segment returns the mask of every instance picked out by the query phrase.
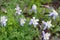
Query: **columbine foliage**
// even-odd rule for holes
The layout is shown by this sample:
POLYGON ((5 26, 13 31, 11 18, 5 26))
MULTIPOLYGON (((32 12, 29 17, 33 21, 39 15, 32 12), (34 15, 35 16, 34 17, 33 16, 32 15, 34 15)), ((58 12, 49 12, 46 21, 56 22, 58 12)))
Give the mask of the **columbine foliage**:
POLYGON ((56 17, 58 16, 58 14, 54 14, 54 12, 52 12, 48 9, 44 7, 40 6, 47 3, 48 5, 51 1, 52 3, 52 0, 0 0, 0 40, 35 40, 33 39, 37 40, 40 39, 38 40, 42 40, 42 38, 46 40, 46 39, 49 40, 49 37, 51 37, 51 35, 56 34, 54 35, 59 36, 60 35, 59 31, 60 33, 60 17, 56 17), (53 17, 56 19, 54 21, 51 17, 52 17, 53 14, 54 16, 53 17), (44 31, 45 26, 46 28, 44 31), (50 15, 52 16, 50 17, 49 18, 50 15), (51 26, 54 25, 54 27, 51 26), (47 21, 50 20, 52 21, 47 21), (46 31, 47 29, 47 33, 46 31), (45 25, 42 25, 43 24, 45 25))

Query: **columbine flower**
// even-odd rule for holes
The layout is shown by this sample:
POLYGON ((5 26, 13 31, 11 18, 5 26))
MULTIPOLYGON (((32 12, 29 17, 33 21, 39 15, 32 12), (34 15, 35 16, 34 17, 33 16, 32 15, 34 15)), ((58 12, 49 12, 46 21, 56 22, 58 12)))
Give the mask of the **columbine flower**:
POLYGON ((29 24, 31 25, 32 23, 34 26, 35 28, 37 24, 38 26, 38 21, 40 20, 36 19, 35 18, 34 16, 33 19, 31 19, 29 24))
POLYGON ((22 11, 23 10, 19 10, 15 12, 17 13, 16 14, 20 15, 22 11))
POLYGON ((23 26, 24 26, 26 19, 24 18, 20 18, 20 25, 23 26))
POLYGON ((45 22, 46 21, 42 21, 42 22, 44 26, 44 31, 47 27, 50 28, 52 26, 51 21, 52 20, 45 22))
POLYGON ((49 40, 50 34, 51 33, 45 33, 43 30, 42 32, 43 36, 42 36, 44 40, 49 40))
POLYGON ((2 16, 1 19, 1 24, 2 26, 6 26, 7 18, 4 16, 2 16))
POLYGON ((45 40, 49 40, 50 34, 51 33, 46 33, 44 36, 44 38, 45 40))
POLYGON ((52 20, 48 21, 47 22, 48 29, 49 28, 52 26, 51 21, 52 20))
POLYGON ((49 16, 53 16, 54 21, 58 15, 58 14, 53 7, 52 7, 48 5, 42 5, 42 6, 47 8, 53 12, 50 12, 49 16))
POLYGON ((20 11, 20 7, 17 5, 15 9, 16 10, 16 14, 20 15, 22 11, 21 9, 20 11))
POLYGON ((34 3, 33 5, 32 8, 33 9, 29 10, 35 13, 37 13, 37 7, 34 3))
POLYGON ((37 8, 35 4, 33 4, 32 9, 32 10, 36 10, 36 8, 37 8))
POLYGON ((54 10, 52 8, 52 12, 50 12, 49 16, 52 16, 54 20, 55 20, 58 15, 58 13, 54 10))
POLYGON ((16 10, 20 10, 20 8, 18 4, 15 9, 16 10))

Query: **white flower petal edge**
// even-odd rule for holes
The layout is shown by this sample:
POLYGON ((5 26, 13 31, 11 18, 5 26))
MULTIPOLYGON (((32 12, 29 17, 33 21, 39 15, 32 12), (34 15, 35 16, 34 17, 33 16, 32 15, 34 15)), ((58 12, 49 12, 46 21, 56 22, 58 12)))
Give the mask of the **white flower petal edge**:
POLYGON ((0 21, 2 26, 6 26, 7 18, 5 16, 1 16, 1 20, 0 21))
POLYGON ((24 18, 20 18, 20 25, 23 26, 24 26, 26 19, 24 18))
POLYGON ((39 19, 35 19, 35 17, 34 17, 30 20, 29 25, 33 24, 34 26, 35 28, 37 24, 38 26, 38 23, 39 19))

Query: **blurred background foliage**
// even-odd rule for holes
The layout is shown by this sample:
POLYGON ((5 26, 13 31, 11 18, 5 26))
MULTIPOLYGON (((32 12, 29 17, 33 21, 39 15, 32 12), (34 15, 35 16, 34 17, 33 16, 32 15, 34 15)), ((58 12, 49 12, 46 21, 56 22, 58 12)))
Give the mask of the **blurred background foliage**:
MULTIPOLYGON (((37 28, 33 28, 33 26, 28 25, 29 20, 30 22, 30 18, 34 16, 40 20, 39 22, 40 24, 42 20, 45 20, 46 21, 51 19, 45 15, 48 15, 49 13, 48 14, 49 10, 43 7, 41 7, 41 5, 46 4, 50 5, 50 3, 54 2, 51 0, 0 0, 0 16, 4 16, 3 15, 7 16, 8 19, 7 26, 5 27, 0 26, 0 40, 42 40, 42 38, 38 36, 41 36, 41 33, 40 32, 42 31, 37 28), (16 4, 19 4, 20 7, 23 11, 23 15, 21 16, 17 16, 17 17, 13 14, 15 14, 15 10, 16 4), (23 17, 27 19, 28 22, 27 21, 24 27, 23 25, 23 27, 19 25, 18 19, 19 17, 23 17), (33 4, 36 4, 37 6, 37 14, 31 13, 27 10, 30 10, 33 4), (6 9, 7 13, 5 13, 1 10, 2 8, 6 9), (25 10, 23 9, 28 8, 25 10)), ((58 38, 60 35, 60 18, 57 18, 54 22, 52 19, 52 23, 53 23, 55 27, 50 29, 52 35, 56 35, 58 38)), ((56 9, 60 16, 60 7, 57 9, 56 9)))

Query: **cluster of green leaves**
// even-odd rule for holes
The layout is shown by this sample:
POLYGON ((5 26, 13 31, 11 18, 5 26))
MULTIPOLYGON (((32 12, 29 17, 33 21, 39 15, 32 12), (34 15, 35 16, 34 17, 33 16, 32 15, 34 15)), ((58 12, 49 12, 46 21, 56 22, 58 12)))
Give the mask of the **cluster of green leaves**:
MULTIPOLYGON (((30 23, 28 23, 30 20, 32 16, 33 18, 33 16, 39 19, 40 21, 39 22, 40 24, 42 20, 46 20, 45 21, 52 19, 50 18, 47 16, 49 13, 48 14, 49 10, 43 7, 41 7, 41 5, 47 3, 49 3, 53 0, 0 0, 0 5, 4 5, 0 7, 4 7, 7 11, 7 13, 3 13, 0 9, 0 16, 5 16, 3 15, 7 16, 8 19, 7 26, 5 27, 0 26, 0 40, 33 40, 35 38, 37 40, 38 40, 38 35, 40 35, 40 30, 39 32, 38 28, 34 28, 33 26, 27 25, 30 23), (24 12, 22 12, 22 15, 18 16, 15 16, 15 10, 16 4, 19 4, 20 8, 24 11, 25 6, 26 7, 27 5, 27 10, 25 10, 26 11, 27 11, 24 15, 24 12), (20 17, 26 18, 27 22, 26 23, 23 27, 21 26, 20 26, 18 18, 22 18, 20 17), (37 14, 29 12, 28 10, 30 10, 32 5, 35 4, 37 5, 37 14)), ((58 18, 54 21, 52 20, 52 24, 55 24, 53 25, 57 27, 55 27, 50 29, 51 31, 51 33, 55 33, 59 31, 60 32, 59 28, 60 29, 59 25, 60 27, 60 23, 58 24, 56 23, 60 22, 60 19, 58 18)))

